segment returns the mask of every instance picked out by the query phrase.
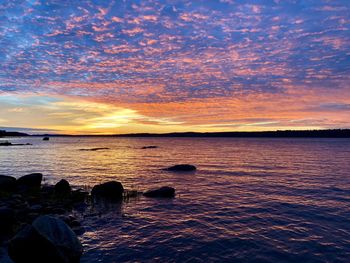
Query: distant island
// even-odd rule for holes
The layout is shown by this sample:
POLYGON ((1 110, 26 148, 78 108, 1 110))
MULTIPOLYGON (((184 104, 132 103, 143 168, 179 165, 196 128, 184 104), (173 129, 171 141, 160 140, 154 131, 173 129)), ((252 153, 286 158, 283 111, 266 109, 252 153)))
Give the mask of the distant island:
POLYGON ((205 133, 197 132, 185 132, 163 133, 145 133, 123 134, 101 135, 76 135, 54 134, 40 134, 30 135, 25 133, 17 132, 7 132, 3 130, 0 130, 0 137, 23 136, 46 136, 55 137, 72 136, 95 137, 193 137, 213 137, 217 138, 222 137, 249 137, 286 138, 290 137, 291 138, 350 138, 350 129, 327 129, 325 130, 289 130, 267 131, 245 132, 203 132, 205 133))
POLYGON ((216 138, 223 137, 263 137, 274 138, 272 137, 280 138, 297 137, 304 138, 302 137, 331 138, 350 138, 350 129, 329 129, 327 130, 293 130, 269 131, 247 132, 207 132, 203 133, 197 132, 188 132, 172 133, 158 134, 146 133, 130 134, 112 135, 119 137, 218 137, 216 138))
POLYGON ((0 137, 19 137, 28 136, 30 135, 25 133, 19 132, 11 132, 4 130, 0 130, 0 137))

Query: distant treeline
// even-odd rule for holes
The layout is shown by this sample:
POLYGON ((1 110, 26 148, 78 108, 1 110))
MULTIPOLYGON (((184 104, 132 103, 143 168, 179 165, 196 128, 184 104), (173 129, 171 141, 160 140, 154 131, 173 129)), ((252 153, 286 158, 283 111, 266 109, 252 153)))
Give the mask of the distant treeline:
MULTIPOLYGON (((190 132, 164 133, 165 134, 147 133, 125 134, 103 135, 76 135, 74 136, 93 137, 218 137, 256 137, 279 138, 289 138, 287 137, 296 138, 350 138, 350 129, 329 129, 327 130, 293 130, 269 131, 247 132, 206 132, 208 133, 190 132)), ((7 132, 3 130, 0 130, 0 137, 9 136, 29 136, 25 133, 15 132, 7 132)), ((39 135, 31 135, 34 136, 73 136, 71 135, 49 134, 43 134, 39 135)))
POLYGON ((19 132, 9 132, 4 130, 0 130, 0 137, 15 136, 29 136, 28 134, 19 132))
POLYGON ((294 130, 272 131, 246 132, 211 132, 205 133, 189 132, 177 133, 155 134, 146 133, 136 134, 132 134, 114 135, 120 137, 257 137, 280 138, 295 137, 306 138, 310 137, 323 138, 350 138, 350 129, 333 129, 329 130, 294 130))

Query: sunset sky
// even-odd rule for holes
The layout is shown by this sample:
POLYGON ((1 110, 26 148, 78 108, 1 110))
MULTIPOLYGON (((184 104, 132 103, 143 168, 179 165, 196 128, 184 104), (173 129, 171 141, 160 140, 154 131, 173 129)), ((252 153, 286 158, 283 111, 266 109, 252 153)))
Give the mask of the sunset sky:
POLYGON ((102 1, 30 0, 24 1, 0 0, 0 128, 38 133, 45 132, 75 134, 90 134, 189 131, 245 131, 291 129, 350 128, 350 0, 264 0, 259 1, 225 0, 181 1, 172 0, 156 1, 102 1))

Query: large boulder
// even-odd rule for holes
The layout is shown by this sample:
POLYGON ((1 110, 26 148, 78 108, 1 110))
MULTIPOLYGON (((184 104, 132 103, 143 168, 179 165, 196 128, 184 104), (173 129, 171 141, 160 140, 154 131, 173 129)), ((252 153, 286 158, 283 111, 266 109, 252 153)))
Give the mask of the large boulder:
POLYGON ((40 173, 33 173, 21 177, 17 179, 17 185, 21 187, 34 188, 40 188, 43 175, 40 173))
POLYGON ((197 170, 195 169, 197 168, 193 165, 187 164, 178 164, 180 165, 176 165, 166 168, 165 170, 176 172, 189 172, 197 170))
POLYGON ((7 249, 3 247, 0 247, 0 262, 3 263, 14 263, 9 256, 8 253, 7 249))
POLYGON ((68 181, 64 179, 61 180, 57 183, 56 184, 54 188, 55 192, 55 194, 60 195, 69 195, 71 192, 71 187, 68 181))
POLYGON ((33 262, 41 262, 64 263, 79 262, 83 250, 80 242, 75 234, 66 223, 59 219, 51 216, 39 216, 32 224, 25 227, 9 242, 9 255, 16 263, 33 262))
POLYGON ((175 189, 171 187, 165 186, 158 189, 150 190, 144 193, 143 195, 147 197, 165 198, 173 198, 175 195, 175 189))
POLYGON ((99 185, 95 185, 92 190, 90 194, 94 197, 100 198, 111 199, 117 200, 115 199, 122 199, 123 195, 124 189, 121 183, 116 181, 111 181, 99 185))
POLYGON ((16 185, 16 180, 15 178, 10 176, 0 175, 0 191, 11 191, 15 189, 16 185))
POLYGON ((0 236, 5 236, 11 234, 13 230, 14 226, 16 222, 15 214, 14 210, 13 210, 9 208, 0 208, 0 236))

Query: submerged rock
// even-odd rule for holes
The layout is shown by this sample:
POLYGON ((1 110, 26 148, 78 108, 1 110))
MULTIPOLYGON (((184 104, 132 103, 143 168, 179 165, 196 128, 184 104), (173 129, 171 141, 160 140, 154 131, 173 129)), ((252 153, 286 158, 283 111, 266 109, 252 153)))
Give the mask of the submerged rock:
POLYGON ((144 193, 143 195, 147 197, 158 197, 167 198, 171 198, 175 196, 175 189, 171 187, 165 186, 158 189, 150 190, 144 193))
POLYGON ((166 168, 165 170, 177 172, 186 172, 195 171, 196 169, 197 168, 193 165, 187 164, 178 164, 180 165, 176 165, 166 168))
POLYGON ((54 188, 55 194, 60 195, 69 195, 71 192, 71 187, 68 181, 64 179, 63 179, 56 183, 56 184, 54 188))
POLYGON ((157 146, 152 145, 150 146, 145 146, 140 149, 154 149, 159 147, 157 146))
POLYGON ((78 149, 81 151, 95 151, 104 150, 108 150, 111 148, 102 147, 98 147, 100 148, 94 148, 86 149, 82 148, 84 149, 78 149))
POLYGON ((76 235, 65 222, 57 218, 50 216, 39 216, 32 224, 25 227, 9 242, 9 256, 16 262, 45 262, 60 263, 79 262, 83 250, 81 244, 76 235))
POLYGON ((47 136, 45 137, 43 137, 43 141, 49 141, 50 138, 47 136))
POLYGON ((0 175, 0 191, 11 191, 15 189, 16 185, 16 180, 15 178, 10 176, 0 175))
POLYGON ((95 185, 92 190, 91 193, 91 194, 93 197, 97 197, 109 199, 122 199, 123 195, 124 189, 121 183, 116 181, 111 181, 99 185, 95 185))
POLYGON ((30 174, 23 176, 18 179, 17 180, 17 185, 19 186, 31 188, 40 188, 41 184, 41 183, 43 176, 41 173, 33 173, 31 174, 30 174))

